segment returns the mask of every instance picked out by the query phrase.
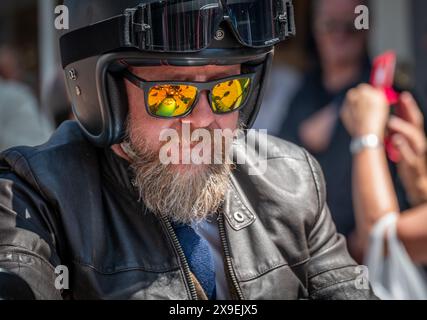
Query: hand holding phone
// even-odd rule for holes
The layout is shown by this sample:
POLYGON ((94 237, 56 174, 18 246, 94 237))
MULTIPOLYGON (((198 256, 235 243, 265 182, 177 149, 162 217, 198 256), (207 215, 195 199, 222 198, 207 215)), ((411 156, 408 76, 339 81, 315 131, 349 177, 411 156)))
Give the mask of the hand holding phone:
MULTIPOLYGON (((370 84, 376 88, 383 90, 386 96, 388 101, 391 106, 397 104, 399 100, 399 95, 393 88, 396 67, 396 63, 397 59, 394 51, 389 51, 379 56, 374 60, 373 67, 371 75, 370 84)), ((389 159, 394 162, 399 162, 400 158, 400 154, 393 145, 389 133, 386 137, 384 142, 387 154, 389 159)))

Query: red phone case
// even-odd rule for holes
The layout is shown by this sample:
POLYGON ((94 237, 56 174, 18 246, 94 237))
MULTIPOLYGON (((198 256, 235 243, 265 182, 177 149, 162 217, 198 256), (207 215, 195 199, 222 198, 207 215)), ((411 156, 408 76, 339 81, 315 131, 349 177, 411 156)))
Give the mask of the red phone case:
MULTIPOLYGON (((399 95, 393 88, 394 79, 397 59, 394 51, 389 51, 379 56, 374 60, 373 67, 371 75, 370 84, 377 88, 384 90, 389 103, 392 105, 397 103, 399 99, 399 95)), ((391 139, 390 135, 385 138, 385 146, 387 153, 389 159, 394 162, 399 162, 400 158, 400 154, 393 145, 391 139)))

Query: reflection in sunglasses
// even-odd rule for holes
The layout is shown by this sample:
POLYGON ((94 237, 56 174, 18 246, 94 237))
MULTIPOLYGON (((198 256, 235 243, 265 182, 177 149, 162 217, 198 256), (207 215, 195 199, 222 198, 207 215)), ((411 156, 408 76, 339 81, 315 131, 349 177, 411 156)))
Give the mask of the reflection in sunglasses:
MULTIPOLYGON (((166 84, 155 86, 150 90, 148 104, 150 112, 156 116, 167 117, 173 117, 185 115, 192 107, 198 95, 198 88, 188 85, 170 85, 166 84)), ((211 92, 212 102, 212 110, 216 113, 227 113, 239 108, 245 100, 249 92, 250 86, 250 78, 243 78, 241 79, 229 80, 215 85, 211 92)))
POLYGON ((232 80, 226 83, 221 83, 214 87, 212 91, 213 106, 214 111, 221 112, 228 112, 231 110, 237 109, 241 104, 247 94, 249 87, 250 79, 241 79, 237 80, 232 80))
POLYGON ((191 106, 195 99, 197 94, 197 88, 190 86, 163 85, 161 86, 156 86, 151 89, 149 96, 149 105, 150 111, 154 114, 158 116, 166 117, 170 117, 182 115, 186 113, 191 106))

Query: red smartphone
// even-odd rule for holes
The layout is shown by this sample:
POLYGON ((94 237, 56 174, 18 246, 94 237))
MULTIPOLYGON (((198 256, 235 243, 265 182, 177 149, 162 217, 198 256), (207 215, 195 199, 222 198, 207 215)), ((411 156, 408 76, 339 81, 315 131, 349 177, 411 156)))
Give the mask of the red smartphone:
MULTIPOLYGON (((389 104, 392 106, 397 104, 399 99, 399 95, 393 88, 396 66, 397 59, 395 51, 388 51, 383 54, 375 58, 371 75, 370 84, 375 87, 383 90, 387 97, 389 104)), ((391 161, 396 163, 400 161, 400 155, 397 149, 393 146, 390 134, 388 134, 385 139, 385 146, 387 153, 388 157, 391 161)))

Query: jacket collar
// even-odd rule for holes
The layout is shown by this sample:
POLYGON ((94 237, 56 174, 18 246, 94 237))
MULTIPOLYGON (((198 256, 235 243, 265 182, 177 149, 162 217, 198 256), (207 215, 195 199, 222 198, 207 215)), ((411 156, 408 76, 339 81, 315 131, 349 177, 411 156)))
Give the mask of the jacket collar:
POLYGON ((100 151, 101 172, 102 176, 111 182, 113 186, 125 192, 133 195, 138 199, 138 192, 132 182, 134 179, 134 174, 129 162, 116 154, 111 148, 107 148, 100 151))

